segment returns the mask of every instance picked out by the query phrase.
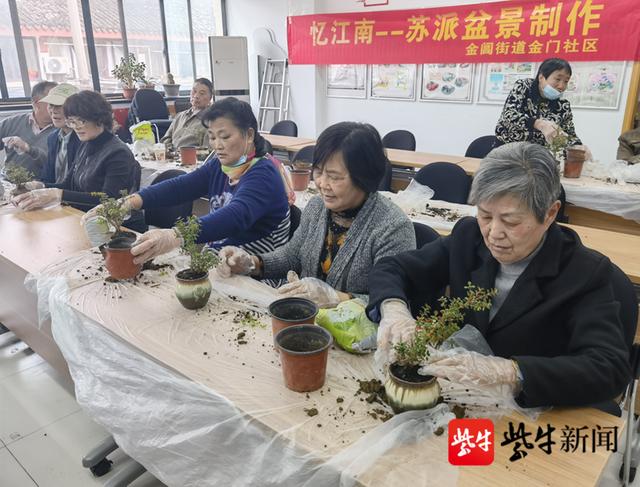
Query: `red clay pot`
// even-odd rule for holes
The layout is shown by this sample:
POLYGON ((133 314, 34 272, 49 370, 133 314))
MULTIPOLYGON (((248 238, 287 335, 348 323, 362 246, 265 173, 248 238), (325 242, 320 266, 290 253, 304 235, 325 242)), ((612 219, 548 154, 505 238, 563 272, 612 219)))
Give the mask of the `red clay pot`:
POLYGON ((128 100, 132 100, 137 90, 137 88, 133 87, 135 88, 123 88, 123 97, 128 100))
POLYGON ((295 191, 302 191, 306 190, 309 184, 311 176, 311 170, 307 169, 295 169, 291 171, 291 177, 293 189, 295 191))
POLYGON ((197 162, 197 152, 196 147, 192 147, 180 147, 180 153, 181 161, 182 165, 195 165, 197 162))
POLYGON ((586 150, 579 148, 568 148, 566 151, 566 158, 564 168, 564 174, 563 174, 565 178, 579 178, 586 158, 586 150))
POLYGON ((111 241, 104 245, 99 247, 105 262, 105 266, 109 272, 110 276, 114 279, 131 279, 138 275, 142 268, 142 264, 134 264, 131 252, 131 247, 135 239, 135 234, 133 238, 129 236, 115 236, 111 241))
POLYGON ((290 297, 277 300, 271 303, 268 309, 272 319, 272 329, 275 343, 275 337, 280 330, 290 326, 302 324, 314 324, 318 309, 317 305, 308 299, 295 297, 290 297))
POLYGON ((305 324, 301 325, 290 326, 280 331, 276 336, 276 343, 279 350, 285 385, 288 389, 298 392, 310 392, 321 388, 325 382, 327 361, 329 348, 333 342, 331 334, 326 330, 319 326, 305 324))

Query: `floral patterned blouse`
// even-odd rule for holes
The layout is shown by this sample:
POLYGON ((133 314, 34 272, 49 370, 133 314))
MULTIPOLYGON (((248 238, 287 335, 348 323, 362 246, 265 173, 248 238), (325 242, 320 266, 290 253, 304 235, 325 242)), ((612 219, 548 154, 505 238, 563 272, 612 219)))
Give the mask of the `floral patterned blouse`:
POLYGON ((548 145, 543 134, 533 127, 535 121, 540 118, 555 122, 568 136, 568 146, 583 144, 576 134, 570 105, 569 101, 561 99, 557 100, 548 100, 542 97, 539 92, 537 80, 533 79, 523 79, 515 82, 514 86, 507 98, 501 115, 495 129, 495 135, 501 142, 506 143, 522 141, 527 141, 546 146, 548 145))

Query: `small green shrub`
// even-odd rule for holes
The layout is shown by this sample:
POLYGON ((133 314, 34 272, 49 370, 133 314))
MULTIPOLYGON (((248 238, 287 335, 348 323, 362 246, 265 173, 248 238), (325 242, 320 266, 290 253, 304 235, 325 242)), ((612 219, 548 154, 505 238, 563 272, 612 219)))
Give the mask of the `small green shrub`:
POLYGON ((16 164, 8 164, 5 169, 5 176, 8 181, 14 184, 18 187, 22 187, 26 183, 34 179, 34 174, 23 167, 16 164))
POLYGON ((218 264, 219 260, 217 256, 211 251, 203 248, 205 246, 195 243, 200 232, 200 223, 197 217, 191 215, 186 221, 178 220, 175 227, 178 233, 183 238, 183 243, 181 249, 182 253, 190 257, 190 269, 196 274, 205 273, 218 264))

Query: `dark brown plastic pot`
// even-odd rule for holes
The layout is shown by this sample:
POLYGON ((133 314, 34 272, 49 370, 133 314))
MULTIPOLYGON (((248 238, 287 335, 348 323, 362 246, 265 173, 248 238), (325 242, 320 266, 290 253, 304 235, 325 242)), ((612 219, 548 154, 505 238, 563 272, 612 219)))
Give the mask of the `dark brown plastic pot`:
POLYGON ((279 331, 289 326, 303 324, 314 324, 318 309, 317 305, 308 299, 295 297, 290 297, 277 300, 271 303, 268 309, 272 319, 272 328, 274 339, 279 331))
POLYGON ((307 169, 295 169, 291 171, 291 177, 293 189, 295 191, 302 191, 306 190, 309 184, 311 176, 311 170, 307 169))
POLYGON ((180 156, 182 165, 195 165, 197 162, 197 151, 196 147, 180 147, 180 156))
POLYGON ((130 232, 120 232, 113 237, 107 244, 99 247, 105 262, 105 266, 109 272, 110 276, 115 279, 128 279, 133 278, 142 270, 142 264, 135 264, 133 261, 134 257, 131 253, 131 248, 136 239, 135 235, 130 232))
POLYGON ((326 368, 329 348, 333 341, 331 334, 326 330, 319 326, 305 324, 290 326, 281 330, 275 337, 277 348, 279 349, 285 385, 288 389, 298 392, 309 392, 319 389, 324 385, 326 374, 326 368))
POLYGON ((579 178, 586 158, 586 150, 579 148, 568 148, 566 151, 566 158, 564 168, 564 174, 563 174, 565 178, 579 178))

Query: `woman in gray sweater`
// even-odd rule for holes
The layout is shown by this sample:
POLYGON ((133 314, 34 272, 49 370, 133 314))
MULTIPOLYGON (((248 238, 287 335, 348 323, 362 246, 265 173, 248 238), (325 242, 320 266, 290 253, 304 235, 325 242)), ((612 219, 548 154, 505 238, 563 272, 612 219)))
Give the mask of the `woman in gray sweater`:
POLYGON ((386 198, 376 193, 388 163, 379 134, 372 125, 350 122, 341 122, 326 129, 319 137, 314 151, 313 176, 320 195, 312 199, 305 208, 299 226, 290 242, 275 251, 253 256, 235 247, 225 247, 220 251, 221 263, 218 268, 220 275, 247 274, 258 278, 277 279, 288 278, 289 283, 279 289, 280 295, 306 297, 322 307, 333 307, 355 295, 368 295, 368 275, 374 264, 380 259, 416 247, 413 225, 402 211, 386 198))

